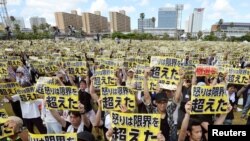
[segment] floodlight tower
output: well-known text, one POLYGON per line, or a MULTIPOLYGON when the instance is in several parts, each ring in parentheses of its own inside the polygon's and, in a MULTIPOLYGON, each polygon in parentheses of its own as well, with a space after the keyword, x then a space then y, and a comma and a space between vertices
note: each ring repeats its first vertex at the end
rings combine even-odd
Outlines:
POLYGON ((10 22, 7 9, 6 4, 7 4, 7 0, 0 0, 0 18, 2 19, 0 19, 3 24, 5 24, 5 26, 10 26, 10 22))

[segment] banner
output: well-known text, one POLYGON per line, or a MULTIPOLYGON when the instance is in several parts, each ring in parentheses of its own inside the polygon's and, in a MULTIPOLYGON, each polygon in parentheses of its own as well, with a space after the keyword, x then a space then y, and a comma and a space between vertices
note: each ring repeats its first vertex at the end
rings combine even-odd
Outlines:
POLYGON ((78 111, 78 91, 77 87, 69 86, 60 86, 50 85, 46 84, 44 87, 44 90, 46 102, 46 108, 51 109, 68 110, 78 111))
POLYGON ((178 73, 180 68, 181 67, 173 67, 159 66, 155 66, 157 67, 153 67, 152 71, 151 69, 152 74, 152 78, 159 80, 158 79, 160 80, 160 83, 166 84, 177 85, 180 79, 180 77, 178 73))
POLYGON ((16 91, 20 98, 20 99, 22 102, 33 101, 37 99, 37 94, 35 92, 35 88, 36 87, 32 86, 30 87, 20 88, 16 90, 18 91, 16 91))
POLYGON ((77 133, 73 133, 59 134, 33 134, 29 133, 29 141, 77 141, 77 133))
POLYGON ((227 96, 225 86, 221 85, 216 85, 218 86, 192 86, 192 95, 191 93, 192 109, 191 114, 221 114, 226 113, 229 101, 228 94, 227 96))
POLYGON ((196 72, 196 76, 216 76, 218 73, 218 68, 213 66, 197 66, 195 72, 196 72))
POLYGON ((21 86, 17 83, 15 82, 12 82, 8 83, 0 83, 0 95, 11 95, 9 96, 17 94, 17 89, 21 88, 19 87, 21 86))
POLYGON ((44 86, 44 93, 48 95, 69 95, 74 94, 78 95, 78 88, 74 86, 59 86, 47 84, 44 86))
POLYGON ((0 62, 0 77, 3 76, 9 75, 8 74, 7 63, 5 62, 0 62))
POLYGON ((116 85, 115 76, 115 71, 111 69, 102 69, 100 70, 96 70, 94 74, 94 84, 95 88, 98 88, 103 85, 108 85, 112 86, 116 85))
POLYGON ((0 118, 8 118, 8 115, 5 109, 0 109, 0 118))
POLYGON ((67 68, 69 75, 77 75, 80 76, 78 75, 82 76, 86 76, 87 74, 87 68, 85 67, 67 67, 67 68))
POLYGON ((0 139, 2 139, 6 137, 10 136, 14 134, 13 129, 8 128, 5 124, 7 121, 7 119, 0 118, 0 139))
POLYGON ((157 135, 160 131, 160 123, 161 119, 160 118, 160 114, 139 114, 127 113, 111 112, 112 124, 113 131, 112 140, 123 141, 157 141, 157 135))
POLYGON ((65 67, 86 67, 86 62, 84 61, 66 61, 68 62, 64 62, 65 67))
POLYGON ((230 68, 228 74, 228 83, 237 84, 246 85, 250 78, 250 70, 244 69, 242 69, 230 68))
POLYGON ((39 79, 38 79, 36 84, 35 85, 35 92, 38 94, 44 94, 44 88, 45 84, 55 85, 59 85, 59 81, 61 81, 56 77, 39 77, 39 79))
POLYGON ((162 56, 151 56, 150 67, 159 66, 159 65, 162 66, 173 66, 171 67, 177 66, 181 66, 182 62, 182 61, 181 59, 168 57, 162 56))
POLYGON ((182 67, 185 73, 185 79, 189 80, 193 80, 192 79, 194 72, 195 67, 190 65, 186 66, 184 66, 182 67))
POLYGON ((100 88, 101 92, 102 104, 102 110, 120 110, 120 105, 124 104, 128 109, 129 110, 134 110, 135 108, 135 95, 134 95, 132 90, 127 87, 123 86, 104 86, 100 88))

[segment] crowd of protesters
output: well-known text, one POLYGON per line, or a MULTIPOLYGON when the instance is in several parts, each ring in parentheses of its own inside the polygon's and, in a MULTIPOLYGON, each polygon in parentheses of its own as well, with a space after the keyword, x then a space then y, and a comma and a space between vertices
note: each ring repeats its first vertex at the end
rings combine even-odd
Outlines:
MULTIPOLYGON (((102 68, 102 64, 97 62, 97 57, 89 58, 86 50, 79 50, 87 64, 87 76, 72 76, 62 65, 58 65, 59 69, 57 72, 41 74, 31 63, 30 58, 36 55, 23 51, 15 52, 17 45, 12 41, 6 45, 2 43, 0 48, 4 49, 9 48, 13 49, 6 54, 2 54, 3 60, 5 55, 12 56, 18 56, 23 63, 19 66, 8 66, 8 76, 1 78, 0 83, 6 83, 15 82, 19 83, 21 87, 27 87, 35 85, 38 79, 43 76, 52 77, 57 77, 60 81, 57 85, 64 86, 77 86, 79 89, 78 93, 79 103, 79 111, 57 110, 46 109, 46 101, 41 95, 35 100, 31 102, 21 102, 19 94, 4 96, 1 97, 2 108, 9 103, 15 115, 9 116, 6 125, 14 129, 14 135, 1 139, 1 141, 24 141, 28 140, 28 133, 39 134, 50 134, 77 133, 78 140, 84 141, 105 140, 117 140, 112 137, 113 130, 111 125, 112 121, 110 112, 106 111, 102 111, 102 99, 100 96, 100 89, 94 88, 95 75, 95 71, 102 68), (35 127, 38 129, 36 132, 35 127)), ((136 109, 130 112, 125 105, 120 105, 120 112, 129 113, 137 113, 152 114, 157 113, 161 115, 160 130, 157 136, 157 141, 180 141, 184 140, 197 141, 203 141, 208 140, 208 125, 212 124, 219 125, 232 125, 235 118, 234 113, 237 109, 238 100, 241 96, 243 99, 243 108, 241 118, 246 118, 248 126, 250 123, 250 118, 247 114, 250 107, 250 78, 245 85, 237 85, 227 83, 227 74, 217 75, 213 78, 209 77, 196 77, 194 72, 191 79, 185 77, 185 69, 178 72, 180 78, 179 83, 173 86, 163 86, 159 84, 155 92, 150 92, 148 86, 148 81, 152 74, 152 68, 146 67, 144 70, 143 91, 136 91, 136 109), (224 85, 229 98, 228 108, 226 114, 214 115, 191 115, 192 104, 191 99, 191 89, 193 85, 204 86, 212 86, 219 84, 224 85)), ((126 86, 132 89, 136 87, 134 77, 136 68, 127 68, 123 66, 115 68, 116 74, 116 85, 121 86, 126 86)), ((209 56, 201 57, 198 64, 204 64, 212 66, 216 65, 218 57, 215 50, 209 56)), ((72 54, 64 54, 63 45, 59 43, 54 43, 55 47, 47 53, 54 54, 58 54, 68 56, 72 56, 74 51, 67 52, 72 54)), ((250 70, 250 62, 245 61, 241 58, 239 58, 237 65, 232 67, 250 70)), ((95 51, 96 56, 106 54, 103 53, 104 47, 98 49, 93 47, 87 51, 95 51)), ((183 59, 183 65, 188 65, 192 57, 188 52, 183 59)), ((148 51, 142 47, 136 49, 138 54, 148 51)), ((123 43, 117 38, 115 41, 118 45, 131 44, 130 42, 123 43)), ((25 47, 30 48, 40 43, 33 40, 34 44, 25 47)), ((226 52, 224 57, 226 58, 231 54, 226 52)), ((133 48, 133 44, 128 46, 128 50, 133 48)), ((7 113, 11 113, 10 109, 6 109, 7 113)), ((150 63, 150 56, 148 56, 148 63, 150 63)), ((114 58, 111 52, 110 59, 114 58)), ((138 42, 132 42, 135 44, 141 44, 138 42)), ((77 46, 77 42, 72 44, 77 46)), ((85 43, 82 47, 90 43, 85 43)), ((95 45, 101 43, 91 43, 95 45)), ((80 62, 80 59, 75 56, 80 62)))

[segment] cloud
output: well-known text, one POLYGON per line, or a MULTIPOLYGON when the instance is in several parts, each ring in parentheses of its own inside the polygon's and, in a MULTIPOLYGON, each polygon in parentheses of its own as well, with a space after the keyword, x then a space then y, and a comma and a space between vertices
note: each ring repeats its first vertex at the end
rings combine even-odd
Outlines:
POLYGON ((216 0, 213 6, 213 10, 215 11, 226 12, 234 12, 234 10, 232 6, 230 5, 229 0, 216 0))
POLYGON ((7 0, 7 5, 20 5, 21 4, 21 0, 7 0))
MULTIPOLYGON (((60 0, 60 2, 59 4, 57 0, 26 0, 25 3, 25 7, 24 5, 18 14, 25 18, 25 25, 28 27, 30 27, 29 18, 34 16, 45 17, 47 22, 52 25, 55 25, 55 20, 54 13, 58 11, 69 12, 76 9, 79 11, 79 5, 87 2, 89 0, 71 0, 70 2, 67 0, 60 0)), ((77 13, 79 14, 81 13, 77 13)))
POLYGON ((168 7, 175 7, 175 5, 170 3, 167 3, 163 6, 168 7))
POLYGON ((184 4, 184 10, 190 10, 191 8, 191 4, 184 4))
POLYGON ((91 3, 90 12, 99 11, 105 11, 106 12, 108 8, 108 5, 106 1, 104 0, 95 0, 95 1, 91 3))
POLYGON ((114 11, 125 10, 127 14, 128 13, 134 13, 136 11, 135 7, 131 6, 124 6, 120 7, 117 6, 109 8, 109 11, 114 11))
POLYGON ((150 0, 141 0, 139 4, 141 6, 145 6, 149 4, 150 0))

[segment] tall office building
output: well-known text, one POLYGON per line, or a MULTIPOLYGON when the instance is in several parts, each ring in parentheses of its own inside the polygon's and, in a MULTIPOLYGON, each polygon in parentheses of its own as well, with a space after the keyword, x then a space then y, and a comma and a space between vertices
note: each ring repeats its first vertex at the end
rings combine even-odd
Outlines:
POLYGON ((196 33, 202 30, 202 26, 203 18, 204 8, 195 8, 194 11, 189 17, 188 23, 188 27, 187 32, 192 33, 196 33))
POLYGON ((86 13, 86 12, 82 14, 82 16, 83 30, 87 33, 93 33, 108 32, 108 22, 107 17, 105 17, 101 16, 101 15, 100 11, 96 11, 94 12, 95 14, 90 13, 86 13))
POLYGON ((46 24, 46 19, 42 17, 31 17, 30 20, 30 24, 32 28, 33 25, 38 26, 42 24, 46 24))
POLYGON ((179 4, 174 7, 167 7, 159 8, 158 15, 158 28, 162 28, 177 29, 178 25, 181 25, 181 21, 182 15, 183 5, 181 4, 179 4))
POLYGON ((143 19, 138 19, 138 30, 141 31, 142 31, 143 28, 155 28, 155 24, 152 20, 152 18, 148 18, 150 19, 145 19, 141 20, 143 19))
POLYGON ((71 25, 77 30, 81 30, 82 28, 82 16, 80 16, 78 15, 76 10, 72 10, 71 13, 59 12, 55 12, 55 16, 56 22, 57 27, 61 30, 60 31, 65 33, 69 31, 69 30, 68 26, 71 25))
POLYGON ((124 10, 120 10, 120 12, 109 12, 111 32, 130 32, 131 29, 130 24, 130 17, 129 17, 125 15, 125 11, 124 10))

